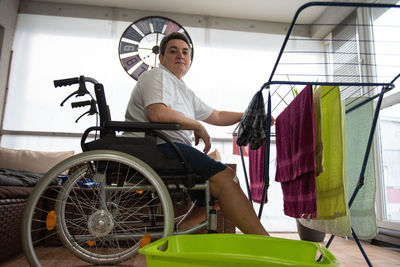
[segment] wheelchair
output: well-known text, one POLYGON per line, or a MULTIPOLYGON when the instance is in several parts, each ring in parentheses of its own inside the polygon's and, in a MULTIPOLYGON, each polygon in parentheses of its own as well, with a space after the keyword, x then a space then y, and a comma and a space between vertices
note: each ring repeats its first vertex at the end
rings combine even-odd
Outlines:
POLYGON ((82 153, 73 156, 61 162, 48 171, 40 180, 32 192, 24 210, 22 226, 22 243, 26 258, 31 266, 51 264, 52 260, 68 258, 71 265, 71 256, 77 264, 112 265, 126 261, 136 255, 144 237, 150 235, 152 240, 174 235, 195 233, 200 230, 212 232, 216 231, 216 211, 211 208, 212 202, 208 181, 199 183, 199 177, 194 174, 190 166, 185 160, 179 150, 160 130, 179 130, 179 125, 173 124, 112 121, 109 108, 106 102, 103 85, 92 78, 82 76, 54 81, 55 87, 79 84, 78 89, 67 97, 61 104, 62 105, 72 96, 90 96, 91 100, 70 103, 74 107, 90 106, 89 111, 80 116, 77 121, 84 115, 98 114, 100 121, 98 126, 89 127, 82 135, 81 140, 82 153), (204 190, 205 201, 206 221, 186 230, 180 231, 175 228, 174 205, 187 201, 187 193, 191 190, 204 190), (157 138, 161 138, 175 150, 178 159, 167 159, 157 148, 157 138), (140 133, 141 137, 126 137, 120 132, 131 132, 140 133), (95 97, 87 90, 86 83, 92 83, 94 87, 95 97))

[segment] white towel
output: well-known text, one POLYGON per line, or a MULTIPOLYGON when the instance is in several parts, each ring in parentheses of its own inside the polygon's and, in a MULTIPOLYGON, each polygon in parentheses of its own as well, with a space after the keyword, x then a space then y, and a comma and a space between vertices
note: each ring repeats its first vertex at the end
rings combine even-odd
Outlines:
MULTIPOLYGON (((346 128, 347 150, 347 160, 348 194, 349 198, 353 193, 359 180, 361 170, 373 118, 373 104, 372 101, 346 114, 346 128)), ((350 209, 351 224, 359 239, 367 240, 373 238, 377 232, 375 205, 376 184, 375 177, 374 154, 373 145, 372 147, 366 168, 364 185, 358 193, 350 209)), ((360 98, 356 99, 348 98, 345 103, 350 103, 354 101, 351 106, 365 100, 367 98, 360 98)))

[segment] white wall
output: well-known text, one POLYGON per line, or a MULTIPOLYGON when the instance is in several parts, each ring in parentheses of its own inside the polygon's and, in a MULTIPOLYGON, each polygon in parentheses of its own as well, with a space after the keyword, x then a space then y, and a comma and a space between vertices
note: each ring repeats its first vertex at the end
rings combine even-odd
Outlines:
MULTIPOLYGON (((3 108, 4 110, 6 92, 8 71, 11 51, 14 35, 15 27, 17 19, 18 8, 20 0, 0 0, 0 23, 4 28, 4 37, 3 42, 1 46, 0 63, 0 118, 4 117, 3 116, 3 108)), ((0 127, 2 121, 0 119, 0 127)))

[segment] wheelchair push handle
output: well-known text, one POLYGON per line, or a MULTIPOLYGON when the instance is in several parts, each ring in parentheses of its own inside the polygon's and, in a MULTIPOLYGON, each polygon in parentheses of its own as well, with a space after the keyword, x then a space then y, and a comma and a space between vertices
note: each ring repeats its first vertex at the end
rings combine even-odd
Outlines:
POLYGON ((70 78, 64 79, 54 80, 54 85, 55 87, 68 86, 75 84, 79 84, 79 89, 72 93, 61 102, 60 106, 63 106, 66 101, 71 97, 75 95, 78 97, 83 96, 87 94, 90 95, 90 94, 86 87, 86 82, 91 82, 95 84, 96 86, 97 82, 97 81, 92 78, 81 75, 82 76, 80 76, 76 78, 70 78))
POLYGON ((92 101, 90 100, 85 100, 87 101, 72 102, 71 105, 72 108, 77 108, 87 106, 92 104, 92 101))
POLYGON ((55 87, 69 86, 74 84, 78 84, 82 85, 86 82, 90 82, 96 85, 98 82, 94 79, 90 77, 86 77, 82 75, 81 76, 72 78, 61 79, 55 80, 53 81, 55 87))
POLYGON ((98 113, 96 105, 97 104, 95 100, 93 99, 91 100, 75 102, 71 103, 71 107, 73 108, 77 108, 86 106, 90 106, 90 109, 77 118, 75 122, 78 123, 79 120, 85 115, 93 115, 98 113))
POLYGON ((70 78, 64 79, 54 80, 54 86, 57 87, 68 86, 79 83, 79 77, 74 77, 76 78, 70 78))
POLYGON ((66 101, 73 96, 77 97, 81 97, 87 95, 91 96, 91 100, 79 101, 71 103, 71 108, 77 108, 86 106, 90 106, 89 110, 81 115, 75 122, 77 123, 84 115, 93 115, 99 113, 96 106, 97 102, 92 96, 86 87, 86 82, 90 82, 94 84, 96 88, 99 84, 95 79, 81 75, 81 76, 74 78, 70 78, 64 79, 54 80, 54 87, 69 86, 75 84, 80 84, 77 90, 73 92, 69 95, 61 102, 60 106, 63 106, 66 101))

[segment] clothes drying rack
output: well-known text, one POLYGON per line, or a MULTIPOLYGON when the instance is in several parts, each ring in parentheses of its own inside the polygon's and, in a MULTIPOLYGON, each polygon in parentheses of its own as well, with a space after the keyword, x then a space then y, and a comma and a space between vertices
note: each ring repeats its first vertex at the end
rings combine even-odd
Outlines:
MULTIPOLYGON (((268 97, 267 110, 267 125, 270 125, 271 113, 278 115, 281 108, 293 99, 293 88, 298 85, 329 86, 339 86, 342 99, 362 97, 367 99, 357 103, 351 101, 346 106, 346 114, 371 101, 375 101, 375 109, 359 177, 358 183, 348 202, 349 209, 364 184, 364 176, 373 141, 379 113, 384 95, 394 89, 396 80, 400 77, 400 35, 395 33, 400 33, 400 20, 396 19, 398 24, 374 24, 372 18, 377 18, 387 11, 396 12, 398 18, 400 14, 400 5, 391 4, 336 2, 310 2, 300 7, 295 14, 282 45, 268 81, 259 90, 267 90, 268 97), (314 11, 322 12, 322 16, 311 23, 307 22, 307 17, 314 11), (393 33, 381 36, 374 35, 374 27, 387 30, 393 33), (394 46, 398 49, 388 49, 394 46)), ((263 193, 258 216, 260 219, 269 185, 269 165, 271 128, 267 126, 267 132, 265 170, 263 193)), ((351 233, 368 265, 373 266, 352 227, 351 233)), ((245 168, 243 164, 248 192, 250 201, 251 199, 249 184, 245 168)), ((333 234, 325 246, 329 247, 334 238, 333 234)), ((243 162, 243 155, 240 147, 243 162)))

